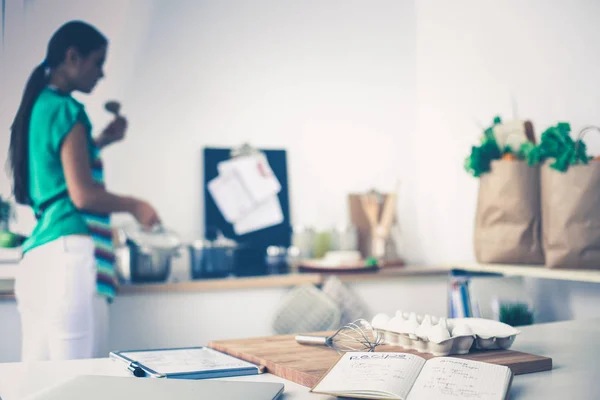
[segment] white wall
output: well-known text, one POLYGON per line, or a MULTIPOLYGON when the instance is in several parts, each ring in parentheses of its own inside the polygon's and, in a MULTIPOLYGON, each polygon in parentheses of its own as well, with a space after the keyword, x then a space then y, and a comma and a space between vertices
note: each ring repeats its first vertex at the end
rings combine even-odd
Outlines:
MULTIPOLYGON (((195 292, 161 293, 118 296, 110 307, 110 331, 108 339, 108 351, 115 350, 176 347, 205 345, 210 341, 249 337, 269 336, 275 333, 272 327, 276 316, 286 321, 291 315, 285 311, 290 299, 285 297, 290 292, 288 287, 195 292)), ((446 276, 430 276, 426 277, 406 277, 384 281, 372 281, 348 283, 348 289, 361 298, 367 311, 365 318, 371 319, 377 311, 392 315, 398 309, 410 310, 420 314, 447 315, 446 276)), ((0 362, 19 361, 21 344, 19 319, 15 301, 10 300, 0 300, 0 362)), ((344 295, 340 295, 339 300, 343 301, 344 295)))
MULTIPOLYGON (((354 190, 366 190, 374 186, 390 189, 406 169, 402 156, 414 127, 415 64, 414 13, 412 1, 321 1, 281 2, 273 0, 257 1, 130 1, 124 3, 114 0, 95 6, 87 2, 38 1, 24 14, 16 0, 8 10, 7 47, 3 55, 2 76, 10 77, 7 93, 3 89, 2 126, 9 126, 25 80, 32 67, 42 60, 47 37, 63 21, 76 16, 94 23, 111 38, 106 80, 86 103, 97 128, 108 118, 101 108, 103 100, 115 97, 121 100, 131 123, 127 141, 106 152, 107 180, 113 190, 145 197, 156 205, 165 223, 190 240, 202 233, 203 218, 201 149, 205 146, 236 146, 246 141, 258 146, 288 149, 294 223, 327 227, 347 221, 346 194, 354 190), (22 38, 24 18, 40 25, 22 38)), ((5 130, 0 149, 7 149, 8 137, 5 130)), ((5 194, 10 186, 3 180, 0 187, 5 194)))
MULTIPOLYGON (((537 133, 560 120, 571 121, 574 130, 588 124, 600 124, 600 77, 596 68, 600 61, 600 32, 596 27, 596 18, 600 13, 600 3, 592 0, 565 1, 555 0, 506 0, 499 2, 468 0, 448 2, 437 0, 418 0, 416 4, 417 74, 417 129, 413 150, 426 155, 415 160, 415 170, 419 171, 417 183, 411 192, 418 207, 414 234, 426 242, 420 255, 427 264, 472 259, 472 236, 477 186, 477 180, 467 175, 462 168, 464 158, 468 153, 470 145, 476 143, 481 133, 476 122, 487 125, 497 113, 508 118, 512 117, 511 96, 517 101, 518 116, 533 120, 537 133)), ((529 281, 527 286, 539 313, 539 321, 599 316, 600 311, 588 305, 599 301, 599 286, 550 281, 529 281)), ((586 140, 593 152, 600 153, 600 137, 589 136, 586 140)))
POLYGON ((414 89, 414 22, 413 7, 411 1, 328 1, 308 0, 299 2, 229 1, 195 1, 157 2, 150 30, 124 100, 124 107, 133 122, 130 139, 108 156, 108 179, 116 190, 127 191, 135 181, 135 191, 155 202, 165 221, 187 237, 201 235, 203 218, 201 150, 203 146, 236 146, 246 141, 257 146, 288 149, 294 223, 326 227, 346 221, 346 194, 352 190, 365 190, 374 185, 391 187, 402 172, 401 137, 408 137, 413 129, 414 89), (133 164, 128 154, 137 154, 133 164))
MULTIPOLYGON (((27 2, 19 0, 8 0, 6 10, 6 32, 4 48, 0 49, 0 163, 4 167, 10 139, 9 129, 17 109, 25 83, 33 69, 44 60, 48 41, 53 32, 62 24, 73 19, 85 20, 95 25, 111 39, 119 38, 111 41, 108 60, 106 66, 107 79, 96 89, 93 96, 78 96, 85 104, 94 123, 101 126, 107 121, 109 116, 103 109, 105 99, 122 97, 135 70, 136 61, 142 40, 149 26, 148 22, 153 10, 153 3, 140 0, 105 0, 101 2, 94 2, 71 0, 44 0, 27 2)), ((18 217, 13 229, 28 234, 35 222, 32 214, 28 208, 19 208, 18 217)), ((0 177, 0 194, 5 196, 11 193, 11 181, 3 168, 0 177)))
MULTIPOLYGON (((511 96, 516 100, 519 116, 533 120, 537 133, 560 120, 571 121, 574 130, 591 123, 600 124, 600 93, 597 89, 600 83, 596 68, 600 60, 600 31, 594 28, 595 18, 600 12, 600 3, 593 1, 506 0, 501 2, 420 0, 416 2, 417 25, 417 133, 414 146, 430 157, 417 160, 420 185, 416 185, 415 200, 419 205, 418 234, 434 243, 425 256, 428 263, 472 258, 472 237, 477 181, 465 173, 462 166, 471 145, 477 142, 481 133, 476 121, 487 126, 497 113, 507 118, 512 117, 511 96)), ((600 137, 589 136, 592 150, 600 152, 600 137)))
MULTIPOLYGON (((127 141, 106 152, 107 178, 111 189, 146 197, 156 204, 166 224, 190 239, 202 233, 201 147, 208 145, 234 146, 244 141, 267 147, 287 147, 289 155, 294 223, 329 226, 346 218, 345 197, 348 191, 391 187, 398 177, 402 183, 400 196, 401 250, 409 262, 431 264, 473 260, 472 230, 477 181, 462 170, 464 158, 481 133, 476 122, 487 124, 496 113, 511 117, 511 96, 517 100, 519 116, 533 119, 538 132, 561 118, 572 122, 574 127, 599 122, 596 113, 600 102, 596 66, 600 60, 600 32, 594 27, 600 4, 592 0, 483 2, 474 0, 364 1, 219 1, 109 0, 99 3, 64 0, 38 0, 24 13, 18 0, 9 0, 6 48, 0 58, 0 125, 8 127, 28 72, 43 58, 44 46, 51 32, 63 21, 77 17, 94 23, 112 39, 106 79, 86 103, 97 128, 109 118, 102 108, 104 99, 120 98, 131 123, 127 141)), ((8 147, 8 130, 0 136, 0 154, 8 147)), ((560 283, 562 291, 579 293, 581 287, 560 283)), ((600 138, 590 137, 591 149, 600 151, 600 138)), ((8 180, 0 180, 0 192, 8 193, 8 180)), ((21 218, 23 229, 33 221, 21 218)), ((586 296, 597 293, 597 289, 585 290, 586 296)), ((552 289, 537 291, 544 297, 552 289)))
POLYGON ((19 314, 15 302, 11 300, 0 300, 0 314, 2 317, 0 327, 0 362, 12 362, 20 360, 21 350, 21 330, 19 314))

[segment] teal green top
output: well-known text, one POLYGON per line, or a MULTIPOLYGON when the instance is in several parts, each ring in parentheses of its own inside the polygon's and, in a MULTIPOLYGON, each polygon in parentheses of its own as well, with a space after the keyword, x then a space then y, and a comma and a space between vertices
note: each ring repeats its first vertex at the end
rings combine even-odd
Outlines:
MULTIPOLYGON (((86 126, 90 140, 90 160, 95 159, 97 151, 91 136, 91 124, 88 118, 83 105, 77 101, 73 97, 50 88, 45 88, 36 101, 32 110, 29 131, 29 161, 30 195, 34 211, 38 211, 41 204, 67 190, 67 186, 61 160, 60 151, 65 138, 77 122, 81 122, 86 126)), ((88 228, 85 218, 74 205, 69 197, 65 196, 54 202, 44 211, 34 230, 22 247, 25 252, 66 235, 83 234, 88 234, 88 228)))

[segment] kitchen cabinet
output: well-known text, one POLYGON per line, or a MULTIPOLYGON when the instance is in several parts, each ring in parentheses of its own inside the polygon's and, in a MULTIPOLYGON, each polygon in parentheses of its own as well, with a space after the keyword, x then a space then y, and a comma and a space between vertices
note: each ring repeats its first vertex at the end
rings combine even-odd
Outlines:
MULTIPOLYGON (((235 278, 162 284, 151 284, 131 286, 121 289, 110 308, 110 320, 109 347, 116 350, 203 345, 212 340, 272 335, 271 323, 281 300, 292 287, 298 284, 318 284, 323 281, 321 274, 299 274, 244 278, 235 278)), ((348 287, 365 301, 371 314, 378 312, 394 313, 396 309, 409 309, 421 313, 445 315, 447 308, 447 272, 442 269, 409 267, 379 274, 354 274, 343 277, 348 287)), ((19 320, 14 299, 6 296, 0 302, 0 320, 2 324, 0 336, 0 362, 19 361, 20 333, 19 320)))

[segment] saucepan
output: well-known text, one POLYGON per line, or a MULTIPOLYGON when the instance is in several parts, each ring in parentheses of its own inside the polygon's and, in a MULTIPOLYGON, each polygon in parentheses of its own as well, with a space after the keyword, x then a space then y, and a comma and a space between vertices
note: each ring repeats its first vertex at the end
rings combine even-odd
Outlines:
POLYGON ((219 234, 215 240, 197 240, 189 245, 191 271, 192 279, 217 278, 223 278, 233 273, 236 253, 239 247, 236 242, 219 234))
POLYGON ((117 259, 117 271, 121 280, 135 282, 163 282, 167 280, 171 271, 171 259, 179 254, 182 244, 178 235, 162 226, 157 226, 151 230, 145 230, 138 227, 126 229, 117 229, 117 259))

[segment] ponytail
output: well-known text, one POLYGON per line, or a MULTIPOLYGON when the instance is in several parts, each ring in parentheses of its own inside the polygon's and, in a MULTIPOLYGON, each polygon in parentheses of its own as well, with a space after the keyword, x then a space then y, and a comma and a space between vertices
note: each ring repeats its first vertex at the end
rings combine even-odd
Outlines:
POLYGON ((29 129, 31 113, 35 102, 44 88, 48 83, 49 76, 46 73, 46 67, 44 62, 34 69, 26 85, 20 105, 11 128, 11 136, 9 154, 10 165, 12 169, 14 186, 13 188, 16 201, 20 204, 29 205, 31 202, 29 194, 29 129))

